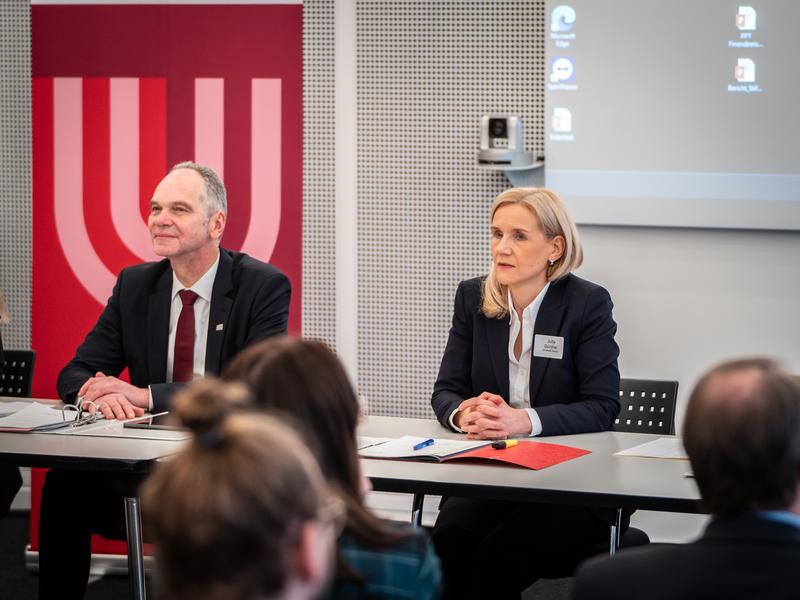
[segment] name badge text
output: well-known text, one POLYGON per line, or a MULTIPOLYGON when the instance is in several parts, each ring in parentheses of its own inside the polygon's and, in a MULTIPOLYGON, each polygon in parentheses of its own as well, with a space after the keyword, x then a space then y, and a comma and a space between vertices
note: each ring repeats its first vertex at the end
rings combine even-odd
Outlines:
POLYGON ((538 334, 534 337, 533 354, 534 357, 562 359, 563 355, 564 337, 538 334))

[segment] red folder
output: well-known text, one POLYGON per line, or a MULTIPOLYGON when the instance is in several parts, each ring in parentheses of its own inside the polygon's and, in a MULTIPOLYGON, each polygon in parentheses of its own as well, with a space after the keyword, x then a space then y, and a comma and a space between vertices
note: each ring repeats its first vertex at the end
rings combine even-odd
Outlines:
POLYGON ((494 449, 491 445, 485 446, 445 458, 442 461, 472 460, 477 462, 492 461, 511 464, 529 469, 538 470, 576 458, 590 453, 590 451, 574 447, 550 443, 524 441, 520 441, 517 445, 503 449, 494 449))

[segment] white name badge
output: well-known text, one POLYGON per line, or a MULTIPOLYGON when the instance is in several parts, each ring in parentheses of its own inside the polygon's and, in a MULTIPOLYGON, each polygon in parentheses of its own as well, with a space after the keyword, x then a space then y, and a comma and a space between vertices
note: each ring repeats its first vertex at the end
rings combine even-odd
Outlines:
POLYGON ((564 339, 563 337, 547 335, 537 334, 534 339, 533 356, 547 358, 562 359, 563 355, 564 339))

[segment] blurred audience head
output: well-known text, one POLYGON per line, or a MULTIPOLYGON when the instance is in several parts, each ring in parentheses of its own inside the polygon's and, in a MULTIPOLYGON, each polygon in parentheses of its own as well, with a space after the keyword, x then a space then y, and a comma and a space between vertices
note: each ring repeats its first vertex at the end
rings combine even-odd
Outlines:
POLYGON ((358 456, 356 429, 360 416, 360 409, 358 399, 343 366, 334 353, 322 342, 299 338, 275 337, 249 347, 241 352, 228 366, 223 373, 224 380, 245 383, 253 396, 256 406, 293 424, 301 433, 314 454, 330 487, 345 503, 347 514, 346 529, 361 542, 373 547, 386 547, 406 537, 407 533, 397 533, 388 529, 383 521, 365 507, 363 496, 369 485, 362 476, 358 456))
POLYGON ((315 460, 294 431, 274 418, 248 410, 253 401, 245 387, 213 381, 198 381, 177 395, 172 412, 195 436, 184 450, 159 465, 143 485, 141 494, 146 531, 156 544, 158 583, 162 597, 173 599, 246 600, 273 598, 315 598, 331 575, 336 516, 341 516, 341 501, 329 493, 315 460))
POLYGON ((225 380, 242 382, 247 386, 258 406, 293 423, 304 435, 329 483, 340 489, 355 492, 360 489, 360 469, 357 454, 356 429, 360 413, 357 396, 342 365, 334 353, 322 342, 297 338, 283 337, 270 339, 245 349, 228 365, 223 374, 225 380))
POLYGON ((798 486, 800 471, 800 386, 779 364, 769 359, 755 358, 726 362, 714 368, 702 377, 691 394, 683 426, 684 442, 705 507, 714 514, 732 514, 753 509, 798 509, 798 486))

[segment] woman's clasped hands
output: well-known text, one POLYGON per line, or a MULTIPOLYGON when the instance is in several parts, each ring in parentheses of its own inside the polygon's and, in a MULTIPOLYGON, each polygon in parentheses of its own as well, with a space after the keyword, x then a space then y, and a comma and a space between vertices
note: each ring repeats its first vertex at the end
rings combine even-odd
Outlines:
POLYGON ((531 422, 527 412, 523 409, 516 409, 507 404, 501 396, 486 391, 477 396, 464 400, 459 406, 458 410, 454 417, 453 422, 457 427, 466 433, 469 439, 504 439, 510 437, 531 434, 531 422))

